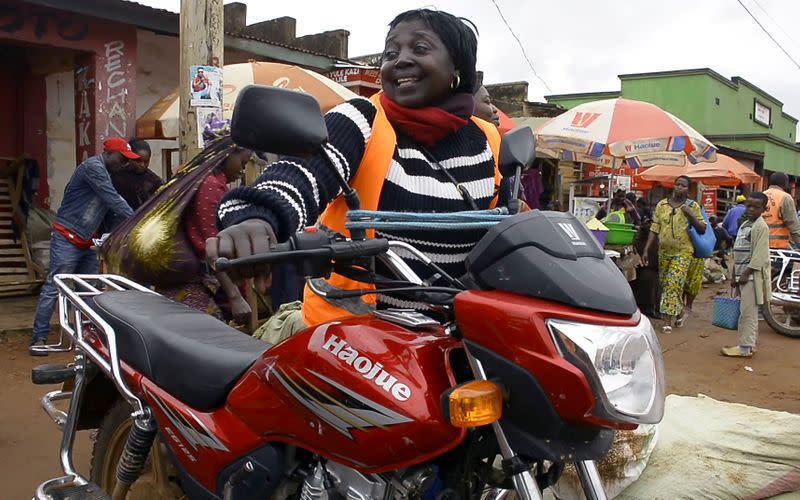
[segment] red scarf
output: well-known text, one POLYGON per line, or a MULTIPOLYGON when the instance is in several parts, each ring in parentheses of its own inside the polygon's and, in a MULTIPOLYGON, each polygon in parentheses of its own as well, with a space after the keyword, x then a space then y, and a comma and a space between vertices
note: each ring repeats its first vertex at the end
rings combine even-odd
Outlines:
POLYGON ((430 146, 466 125, 474 110, 474 100, 471 94, 465 93, 454 94, 438 106, 434 106, 419 108, 410 108, 399 105, 382 93, 380 97, 380 101, 389 122, 399 131, 426 146, 430 146))

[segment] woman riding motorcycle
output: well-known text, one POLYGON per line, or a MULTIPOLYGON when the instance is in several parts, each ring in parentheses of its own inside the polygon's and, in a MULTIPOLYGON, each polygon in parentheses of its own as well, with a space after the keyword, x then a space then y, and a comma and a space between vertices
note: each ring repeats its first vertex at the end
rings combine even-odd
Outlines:
MULTIPOLYGON (((487 209, 498 205, 499 175, 496 164, 500 138, 494 125, 472 116, 475 104, 477 36, 467 21, 444 12, 421 9, 401 13, 391 22, 382 58, 381 75, 383 92, 370 99, 356 98, 331 109, 325 118, 330 138, 323 151, 360 195, 362 209, 414 212, 450 212, 487 209)), ((323 229, 349 235, 344 226, 347 209, 334 173, 320 155, 309 159, 285 158, 272 164, 251 186, 230 191, 218 208, 218 225, 225 229, 207 242, 207 255, 210 262, 222 256, 235 258, 268 251, 271 245, 318 221, 323 229)), ((412 243, 452 276, 463 275, 465 256, 483 235, 483 231, 439 231, 399 230, 378 232, 378 236, 412 243)), ((426 305, 381 295, 337 301, 324 299, 306 288, 302 310, 302 321, 289 321, 281 314, 280 323, 292 326, 277 337, 286 337, 303 325, 312 325, 350 314, 363 314, 375 306, 426 309, 426 305)), ((360 288, 364 285, 335 274, 318 287, 328 290, 360 288)), ((256 286, 265 287, 264 269, 239 269, 231 273, 238 277, 257 276, 256 286)), ((422 279, 428 279, 432 271, 407 255, 399 254, 422 279)))

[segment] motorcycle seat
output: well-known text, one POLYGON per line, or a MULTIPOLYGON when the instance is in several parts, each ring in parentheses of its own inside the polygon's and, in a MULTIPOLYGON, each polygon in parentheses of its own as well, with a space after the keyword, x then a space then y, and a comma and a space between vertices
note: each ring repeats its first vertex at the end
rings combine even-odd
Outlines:
POLYGON ((242 333, 207 314, 159 295, 135 290, 105 292, 93 297, 91 306, 115 331, 120 359, 152 381, 171 395, 197 410, 210 411, 223 405, 228 394, 244 372, 269 348, 269 344, 242 333))

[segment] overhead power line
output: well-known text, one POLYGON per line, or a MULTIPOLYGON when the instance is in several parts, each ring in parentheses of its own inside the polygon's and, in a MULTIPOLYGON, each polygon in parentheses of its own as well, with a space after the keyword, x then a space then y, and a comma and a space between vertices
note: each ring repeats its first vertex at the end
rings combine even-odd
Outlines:
POLYGON ((743 0, 736 0, 742 7, 771 40, 775 43, 786 56, 800 69, 800 62, 799 64, 770 33, 754 15, 742 1, 743 0))
POLYGON ((753 0, 756 6, 758 6, 764 13, 781 31, 788 39, 792 41, 795 45, 800 46, 800 43, 799 43, 773 18, 770 14, 757 0, 753 0))
POLYGON ((552 90, 546 82, 536 71, 534 67, 533 63, 529 57, 519 37, 515 33, 509 24, 496 0, 491 0, 497 10, 499 14, 501 19, 517 42, 521 50, 523 55, 536 78, 542 83, 549 92, 552 92, 552 90))

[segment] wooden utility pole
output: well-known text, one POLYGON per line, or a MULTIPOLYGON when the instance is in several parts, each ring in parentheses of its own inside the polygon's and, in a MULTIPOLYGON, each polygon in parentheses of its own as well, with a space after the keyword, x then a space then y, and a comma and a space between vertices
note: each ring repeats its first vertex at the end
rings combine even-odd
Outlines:
POLYGON ((180 15, 180 80, 179 93, 180 97, 179 150, 180 162, 183 164, 199 153, 196 109, 191 106, 191 83, 190 66, 223 66, 224 42, 224 15, 223 0, 181 0, 180 15))

